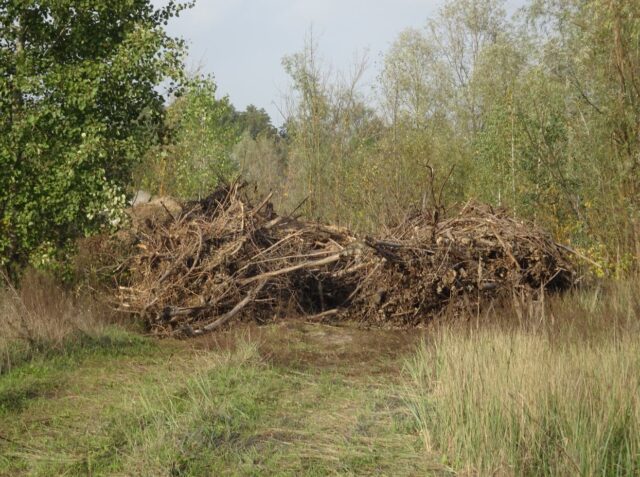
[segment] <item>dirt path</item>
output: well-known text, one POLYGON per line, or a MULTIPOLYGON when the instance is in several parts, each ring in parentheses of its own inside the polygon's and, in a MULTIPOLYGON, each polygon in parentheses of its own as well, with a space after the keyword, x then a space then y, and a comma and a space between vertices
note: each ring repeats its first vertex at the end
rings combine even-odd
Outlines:
POLYGON ((289 323, 264 327, 249 327, 188 342, 142 342, 74 359, 45 361, 0 378, 0 438, 0 475, 394 475, 429 475, 436 467, 424 448, 402 397, 402 363, 420 337, 414 332, 369 331, 305 324, 289 323))
POLYGON ((285 321, 269 326, 248 325, 229 333, 213 334, 187 342, 198 350, 209 350, 232 349, 237 342, 245 340, 256 343, 262 357, 275 366, 315 372, 330 370, 340 374, 359 376, 381 374, 391 378, 397 375, 403 360, 427 333, 417 328, 409 331, 396 330, 364 329, 351 326, 335 326, 292 321, 285 321))

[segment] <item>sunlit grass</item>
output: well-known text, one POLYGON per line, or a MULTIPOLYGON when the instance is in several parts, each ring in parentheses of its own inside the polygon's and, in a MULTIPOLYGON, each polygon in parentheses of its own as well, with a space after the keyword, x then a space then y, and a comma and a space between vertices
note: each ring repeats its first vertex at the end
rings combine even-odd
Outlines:
POLYGON ((516 326, 507 325, 504 317, 500 317, 499 324, 439 329, 429 343, 424 343, 407 366, 410 382, 407 386, 407 397, 428 451, 439 453, 452 469, 463 475, 598 475, 627 476, 640 475, 640 334, 636 285, 625 283, 605 292, 591 291, 553 300, 548 305, 545 316, 529 316, 527 322, 516 326))
POLYGON ((48 296, 46 285, 4 294, 4 367, 0 373, 0 475, 318 475, 571 475, 640 475, 640 280, 628 280, 537 302, 515 299, 512 307, 501 311, 491 310, 463 324, 458 320, 431 328, 426 339, 407 361, 405 375, 399 374, 403 361, 380 354, 383 337, 371 331, 342 328, 261 328, 262 333, 225 333, 196 349, 189 342, 157 341, 104 323, 69 295, 48 296))
MULTIPOLYGON (((271 475, 278 476, 373 475, 425 475, 434 467, 432 456, 423 454, 416 428, 391 379, 398 375, 350 375, 351 367, 320 367, 269 363, 261 352, 264 347, 272 355, 279 351, 267 342, 281 343, 282 333, 276 330, 258 339, 240 335, 224 346, 208 350, 190 348, 189 343, 144 341, 150 344, 130 348, 128 353, 104 352, 73 361, 68 367, 64 362, 75 355, 40 358, 0 376, 0 389, 11 401, 12 409, 0 414, 0 433, 11 441, 0 442, 0 475, 131 475, 150 476, 271 475)), ((308 343, 314 352, 322 352, 322 342, 308 343)), ((303 332, 291 338, 303 339, 303 332)), ((283 350, 284 356, 290 356, 290 350, 283 350)))

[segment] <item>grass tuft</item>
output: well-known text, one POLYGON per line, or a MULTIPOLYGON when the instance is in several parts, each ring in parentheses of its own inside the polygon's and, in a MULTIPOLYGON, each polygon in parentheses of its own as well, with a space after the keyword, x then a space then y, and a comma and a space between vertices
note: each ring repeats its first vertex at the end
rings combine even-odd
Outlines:
POLYGON ((638 316, 638 282, 610 286, 608 290, 597 289, 551 300, 544 311, 545 316, 531 315, 514 327, 513 315, 497 317, 494 322, 476 326, 439 328, 429 343, 424 342, 406 367, 409 379, 406 396, 427 450, 441 454, 446 463, 462 475, 583 475, 640 476, 640 330, 638 316))
POLYGON ((0 375, 38 356, 50 355, 86 347, 105 346, 115 338, 113 332, 105 318, 106 313, 95 300, 88 298, 79 298, 59 286, 51 277, 31 270, 25 276, 19 289, 14 288, 6 279, 0 287, 0 375))

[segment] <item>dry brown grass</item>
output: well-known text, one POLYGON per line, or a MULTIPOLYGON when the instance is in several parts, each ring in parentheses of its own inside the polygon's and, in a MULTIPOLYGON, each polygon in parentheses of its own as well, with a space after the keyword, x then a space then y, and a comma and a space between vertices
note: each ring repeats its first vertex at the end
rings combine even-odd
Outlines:
POLYGON ((61 350, 73 340, 86 336, 97 336, 104 331, 107 322, 105 310, 94 300, 87 297, 78 297, 64 289, 49 276, 30 270, 25 275, 19 288, 15 288, 5 278, 0 288, 0 374, 7 371, 18 362, 22 362, 38 353, 61 350))
POLYGON ((470 323, 444 326, 434 329, 433 339, 422 346, 407 367, 410 377, 407 395, 428 449, 444 455, 447 462, 459 475, 629 475, 639 475, 640 462, 640 279, 610 283, 564 296, 552 297, 547 303, 517 302, 508 310, 479 317, 470 323))

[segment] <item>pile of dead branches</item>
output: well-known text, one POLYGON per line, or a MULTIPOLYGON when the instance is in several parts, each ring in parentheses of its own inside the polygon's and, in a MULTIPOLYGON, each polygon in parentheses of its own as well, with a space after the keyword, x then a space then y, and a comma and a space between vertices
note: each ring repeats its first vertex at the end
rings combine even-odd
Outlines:
POLYGON ((302 316, 308 319, 344 319, 395 326, 412 325, 427 321, 446 310, 475 310, 488 301, 515 291, 561 290, 571 286, 574 279, 573 269, 564 249, 543 232, 484 206, 469 204, 452 217, 438 220, 431 214, 416 214, 384 237, 360 239, 344 228, 314 224, 275 214, 268 198, 253 206, 244 194, 240 184, 220 187, 204 200, 178 205, 172 201, 169 207, 160 201, 143 213, 132 211, 134 227, 127 232, 126 251, 114 274, 117 306, 143 318, 153 332, 164 335, 199 335, 227 325, 231 320, 245 318, 263 322, 290 316, 302 316))
POLYGON ((417 214, 391 232, 391 237, 381 240, 366 237, 365 242, 375 258, 369 272, 362 280, 360 290, 353 304, 358 312, 373 321, 415 324, 444 311, 476 315, 483 304, 515 294, 539 294, 547 290, 560 291, 570 288, 575 280, 575 271, 567 255, 567 250, 538 228, 515 220, 502 211, 494 211, 490 206, 468 203, 455 216, 435 221, 432 214, 417 214))

